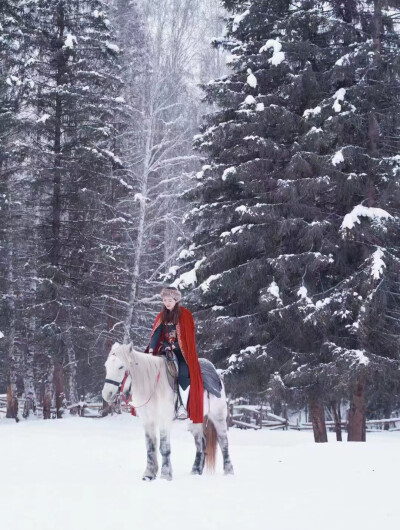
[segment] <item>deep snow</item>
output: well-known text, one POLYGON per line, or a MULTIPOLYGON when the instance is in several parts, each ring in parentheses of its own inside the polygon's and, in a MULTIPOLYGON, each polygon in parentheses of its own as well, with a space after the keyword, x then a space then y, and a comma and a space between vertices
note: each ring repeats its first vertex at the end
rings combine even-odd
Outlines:
POLYGON ((337 443, 332 435, 328 444, 314 445, 311 432, 253 431, 229 430, 232 461, 235 469, 235 476, 223 476, 222 459, 218 458, 216 475, 191 476, 189 472, 194 459, 194 444, 185 422, 174 425, 172 436, 172 460, 174 480, 169 482, 158 479, 151 483, 140 481, 145 465, 145 448, 143 432, 137 419, 125 414, 102 419, 68 418, 62 420, 0 421, 1 480, 0 485, 0 530, 158 530, 162 528, 196 530, 251 529, 292 530, 354 530, 399 529, 400 507, 397 483, 400 469, 399 447, 400 433, 384 432, 369 434, 367 444, 337 443))

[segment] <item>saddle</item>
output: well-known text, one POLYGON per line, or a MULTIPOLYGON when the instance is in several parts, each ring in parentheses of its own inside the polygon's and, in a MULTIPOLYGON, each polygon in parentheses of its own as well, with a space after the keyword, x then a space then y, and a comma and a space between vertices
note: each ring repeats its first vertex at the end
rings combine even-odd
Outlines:
MULTIPOLYGON (((219 398, 221 397, 222 383, 214 365, 208 360, 204 358, 199 358, 199 362, 202 376, 204 389, 213 395, 219 398)), ((168 381, 173 391, 177 393, 178 385, 178 381, 179 365, 176 356, 172 350, 167 349, 163 355, 162 355, 165 359, 167 371, 168 381)))

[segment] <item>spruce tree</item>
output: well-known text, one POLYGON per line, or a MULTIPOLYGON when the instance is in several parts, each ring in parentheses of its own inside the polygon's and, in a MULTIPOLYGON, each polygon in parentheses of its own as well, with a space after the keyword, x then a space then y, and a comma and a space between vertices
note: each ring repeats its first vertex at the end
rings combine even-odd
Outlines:
POLYGON ((42 293, 44 303, 49 304, 42 336, 55 361, 56 381, 60 386, 59 394, 63 393, 60 367, 61 361, 69 367, 70 395, 72 401, 78 397, 76 388, 73 392, 71 386, 76 378, 76 363, 81 362, 80 373, 86 375, 91 363, 92 370, 103 363, 104 356, 99 356, 95 344, 104 327, 99 324, 96 308, 102 305, 108 284, 116 282, 110 269, 114 272, 117 258, 111 227, 117 231, 124 220, 116 216, 112 203, 113 197, 124 192, 124 187, 113 178, 113 170, 122 165, 115 151, 118 117, 123 112, 122 84, 118 63, 119 48, 114 41, 106 4, 96 0, 89 1, 42 3, 40 15, 43 24, 48 24, 47 37, 41 48, 45 58, 37 70, 42 88, 37 94, 37 105, 40 110, 40 154, 50 145, 50 171, 42 173, 43 185, 49 192, 49 200, 46 205, 48 222, 44 235, 49 243, 47 256, 42 268, 44 276, 52 278, 42 293), (84 355, 93 360, 87 362, 84 355))
MULTIPOLYGON (((27 28, 28 18, 24 11, 24 3, 17 0, 8 0, 0 5, 0 271, 0 284, 1 300, 0 305, 2 338, 1 347, 1 364, 0 369, 4 380, 7 384, 8 406, 8 414, 13 417, 16 412, 14 405, 17 393, 18 373, 29 373, 25 369, 27 362, 24 350, 15 348, 15 344, 21 341, 24 336, 23 323, 19 313, 20 294, 26 284, 24 276, 21 272, 21 266, 26 255, 16 249, 19 241, 27 238, 24 226, 26 219, 25 202, 30 195, 25 182, 20 176, 25 164, 25 148, 17 139, 23 127, 24 103, 32 91, 33 85, 30 75, 30 40, 27 28)), ((29 243, 25 248, 29 253, 29 243)))
MULTIPOLYGON (((12 157, 16 163, 16 151, 20 153, 22 162, 16 169, 19 186, 15 193, 20 207, 20 223, 23 227, 14 242, 17 261, 14 268, 17 277, 14 290, 18 289, 17 306, 19 336, 15 348, 34 356, 38 387, 41 399, 45 398, 48 417, 55 383, 55 402, 57 410, 61 410, 64 393, 74 402, 77 398, 77 384, 82 385, 82 378, 78 381, 77 366, 80 362, 79 373, 85 375, 85 366, 102 366, 105 358, 99 354, 96 341, 103 330, 97 319, 96 308, 111 278, 107 272, 110 263, 115 263, 113 243, 110 239, 111 225, 117 229, 125 221, 117 217, 109 201, 110 193, 123 194, 125 189, 113 175, 113 170, 122 164, 114 151, 118 129, 124 107, 123 99, 120 95, 122 84, 118 62, 119 50, 115 42, 105 3, 97 0, 79 1, 24 2, 20 7, 24 22, 22 34, 29 35, 29 45, 25 51, 23 64, 29 68, 29 84, 31 91, 20 96, 18 110, 18 131, 12 157), (64 375, 69 378, 64 389, 64 375)), ((13 76, 11 82, 23 85, 21 77, 13 76)), ((19 370, 21 375, 27 373, 25 367, 19 370)))
MULTIPOLYGON (((364 3, 355 1, 297 2, 255 0, 250 2, 225 2, 233 12, 222 45, 232 53, 233 74, 205 86, 207 100, 220 108, 208 117, 202 133, 194 143, 207 157, 190 197, 199 203, 186 219, 195 234, 176 284, 184 287, 195 286, 188 295, 200 324, 202 350, 236 376, 232 388, 239 391, 250 385, 259 390, 266 388, 270 372, 280 367, 284 386, 302 390, 321 414, 321 398, 333 398, 339 385, 355 395, 361 409, 367 379, 374 385, 374 378, 398 366, 399 257, 398 252, 399 207, 398 160, 399 90, 399 36, 394 27, 394 1, 384 10, 381 0, 364 3)), ((353 439, 363 438, 359 427, 353 439)))

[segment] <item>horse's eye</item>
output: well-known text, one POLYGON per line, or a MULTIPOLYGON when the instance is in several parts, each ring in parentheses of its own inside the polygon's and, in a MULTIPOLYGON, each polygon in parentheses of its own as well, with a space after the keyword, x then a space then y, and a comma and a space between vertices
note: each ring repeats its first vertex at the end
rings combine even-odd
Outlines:
POLYGON ((123 365, 119 367, 119 370, 123 369, 125 367, 123 365))

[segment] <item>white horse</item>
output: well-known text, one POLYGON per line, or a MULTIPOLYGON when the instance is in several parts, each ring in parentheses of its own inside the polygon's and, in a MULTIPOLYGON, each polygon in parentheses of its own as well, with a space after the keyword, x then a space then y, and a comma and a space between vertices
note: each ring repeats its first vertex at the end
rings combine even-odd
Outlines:
MULTIPOLYGON (((175 394, 169 383, 166 365, 164 358, 136 351, 131 344, 126 345, 115 343, 112 347, 105 365, 106 369, 106 378, 102 393, 104 400, 110 404, 121 390, 127 399, 131 394, 131 403, 144 427, 145 431, 147 454, 147 466, 143 476, 143 480, 154 480, 158 472, 158 465, 156 449, 158 428, 160 433, 160 451, 162 458, 161 478, 172 480, 172 471, 170 459, 170 431, 175 412, 175 394)), ((233 474, 233 468, 229 457, 227 431, 227 408, 225 391, 222 381, 221 398, 204 391, 204 424, 190 424, 190 430, 194 437, 196 448, 196 455, 191 473, 201 475, 205 464, 210 471, 215 469, 216 447, 218 441, 222 452, 224 470, 225 474, 233 474)))

